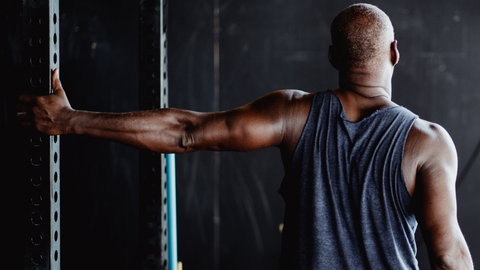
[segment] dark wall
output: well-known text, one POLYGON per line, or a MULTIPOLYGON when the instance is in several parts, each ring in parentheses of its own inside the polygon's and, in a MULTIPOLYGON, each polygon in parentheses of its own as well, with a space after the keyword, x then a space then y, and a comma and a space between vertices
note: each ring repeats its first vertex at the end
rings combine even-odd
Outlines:
MULTIPOLYGON (((214 258, 219 257, 219 269, 275 269, 279 255, 281 235, 279 229, 283 216, 283 201, 277 192, 283 176, 283 170, 277 148, 249 153, 219 153, 219 203, 214 206, 214 152, 177 155, 177 194, 179 257, 186 269, 215 269, 214 258), (215 206, 220 210, 219 235, 215 236, 213 215, 215 206), (214 249, 214 238, 220 242, 219 251, 214 249)), ((449 131, 457 147, 459 158, 459 172, 463 171, 480 137, 480 88, 479 69, 476 64, 480 58, 476 45, 480 40, 480 2, 464 0, 386 1, 371 1, 389 14, 394 25, 401 55, 393 80, 393 100, 417 113, 422 118, 439 123, 449 131)), ((221 110, 237 107, 277 89, 294 88, 313 92, 337 87, 336 71, 328 64, 329 26, 335 15, 353 1, 222 0, 220 16, 220 89, 219 106, 221 110)), ((61 183, 62 267, 66 269, 137 269, 138 262, 138 153, 132 148, 102 140, 76 136, 61 136, 61 183)), ((136 110, 138 106, 138 1, 60 1, 61 17, 61 79, 73 107, 79 109, 116 112, 136 110)), ((213 1, 195 0, 169 1, 168 31, 170 106, 199 111, 210 111, 214 108, 213 77, 213 1)), ((476 233, 480 220, 477 176, 480 172, 480 158, 473 157, 472 167, 457 190, 459 220, 475 261, 480 258, 480 235, 476 233)), ((14 68, 1 70, 18 74, 18 38, 14 15, 2 14, 2 22, 8 23, 7 32, 1 32, 1 60, 14 68)), ((2 87, 2 139, 13 136, 6 115, 11 115, 11 95, 2 87)), ((419 260, 422 268, 427 269, 428 263, 424 245, 419 237, 419 260)), ((5 172, 13 167, 5 165, 9 159, 3 158, 1 171, 5 172)), ((7 151, 7 143, 2 143, 2 153, 7 151)))

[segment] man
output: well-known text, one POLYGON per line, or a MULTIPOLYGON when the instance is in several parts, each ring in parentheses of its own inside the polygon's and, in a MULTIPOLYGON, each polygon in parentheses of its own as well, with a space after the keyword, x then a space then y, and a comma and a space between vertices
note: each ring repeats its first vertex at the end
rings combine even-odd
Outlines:
POLYGON ((457 221, 455 187, 457 160, 455 147, 447 132, 439 125, 422 120, 406 109, 391 101, 391 77, 400 57, 394 37, 393 27, 387 15, 377 7, 367 4, 356 4, 342 11, 331 24, 332 43, 329 54, 330 62, 339 72, 339 88, 314 94, 293 90, 276 91, 239 108, 223 112, 203 113, 174 109, 162 109, 150 111, 125 113, 103 113, 72 110, 60 82, 58 69, 53 76, 53 94, 39 97, 24 95, 20 97, 19 117, 25 125, 51 135, 66 134, 80 134, 109 139, 139 148, 168 153, 182 153, 205 150, 226 151, 249 151, 274 146, 280 148, 286 175, 279 190, 286 203, 285 222, 282 239, 281 269, 418 269, 414 234, 418 221, 428 249, 432 269, 473 269, 471 257, 457 221))

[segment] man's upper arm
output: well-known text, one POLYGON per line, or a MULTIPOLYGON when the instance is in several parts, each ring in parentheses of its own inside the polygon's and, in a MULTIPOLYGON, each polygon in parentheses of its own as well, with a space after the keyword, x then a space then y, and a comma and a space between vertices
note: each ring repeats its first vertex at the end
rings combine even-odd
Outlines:
POLYGON ((457 168, 457 156, 454 144, 447 132, 441 126, 420 120, 420 124, 417 123, 413 128, 419 128, 419 139, 422 145, 424 155, 423 159, 420 163, 416 179, 416 190, 414 195, 416 206, 416 215, 420 225, 424 239, 428 249, 432 269, 473 269, 471 258, 469 251, 457 220, 457 213, 455 183, 457 168))
POLYGON ((244 106, 228 111, 209 113, 200 113, 196 121, 186 126, 185 142, 187 151, 209 150, 224 151, 251 151, 267 147, 281 145, 284 139, 287 129, 286 125, 293 116, 299 101, 308 93, 294 90, 284 90, 270 93, 244 106))

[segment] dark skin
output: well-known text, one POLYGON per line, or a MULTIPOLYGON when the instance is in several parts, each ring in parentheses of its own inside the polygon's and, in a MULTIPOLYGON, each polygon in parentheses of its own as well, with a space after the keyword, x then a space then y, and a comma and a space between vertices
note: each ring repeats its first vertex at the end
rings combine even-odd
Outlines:
MULTIPOLYGON (((19 106, 19 118, 25 126, 29 126, 49 135, 72 134, 86 135, 112 140, 138 148, 165 153, 183 153, 206 150, 223 151, 249 151, 274 146, 280 148, 285 170, 288 171, 296 145, 301 135, 310 110, 313 94, 295 90, 286 90, 273 92, 239 108, 222 112, 204 113, 175 109, 161 109, 149 111, 125 113, 103 113, 82 111, 72 109, 59 80, 59 70, 53 74, 53 94, 45 96, 21 95, 19 106)), ((407 188, 415 203, 416 214, 430 257, 431 269, 473 269, 472 259, 457 220, 455 186, 457 167, 457 157, 455 147, 448 133, 440 126, 418 118, 414 123, 406 141, 402 167, 407 188)), ((396 41, 392 41, 389 52, 384 55, 379 63, 354 70, 339 71, 340 87, 332 91, 339 97, 349 121, 357 121, 378 110, 396 106, 391 100, 391 80, 394 68, 400 58, 396 41)), ((337 57, 330 52, 329 57, 333 67, 338 67, 337 57)))

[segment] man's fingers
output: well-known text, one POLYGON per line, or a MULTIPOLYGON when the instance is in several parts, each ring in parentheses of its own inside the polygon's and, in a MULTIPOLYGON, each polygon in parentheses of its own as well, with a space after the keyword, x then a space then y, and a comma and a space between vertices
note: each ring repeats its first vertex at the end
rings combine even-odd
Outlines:
POLYGON ((29 106, 23 103, 17 103, 16 107, 18 112, 25 112, 31 110, 31 106, 29 106))
POLYGON ((30 119, 30 114, 26 112, 18 112, 17 115, 17 119, 21 121, 23 125, 23 122, 28 121, 29 123, 30 119))
POLYGON ((27 94, 23 94, 19 96, 19 102, 21 103, 30 104, 35 103, 36 96, 35 95, 27 94))
POLYGON ((33 126, 31 122, 26 121, 22 121, 21 124, 23 126, 29 128, 33 126))
POLYGON ((26 112, 18 112, 17 115, 17 119, 20 124, 26 127, 32 127, 33 125, 31 117, 31 114, 30 114, 26 112))
POLYGON ((57 69, 56 68, 52 77, 52 87, 54 92, 55 92, 62 89, 63 91, 63 88, 61 84, 60 77, 60 72, 58 68, 57 69))

